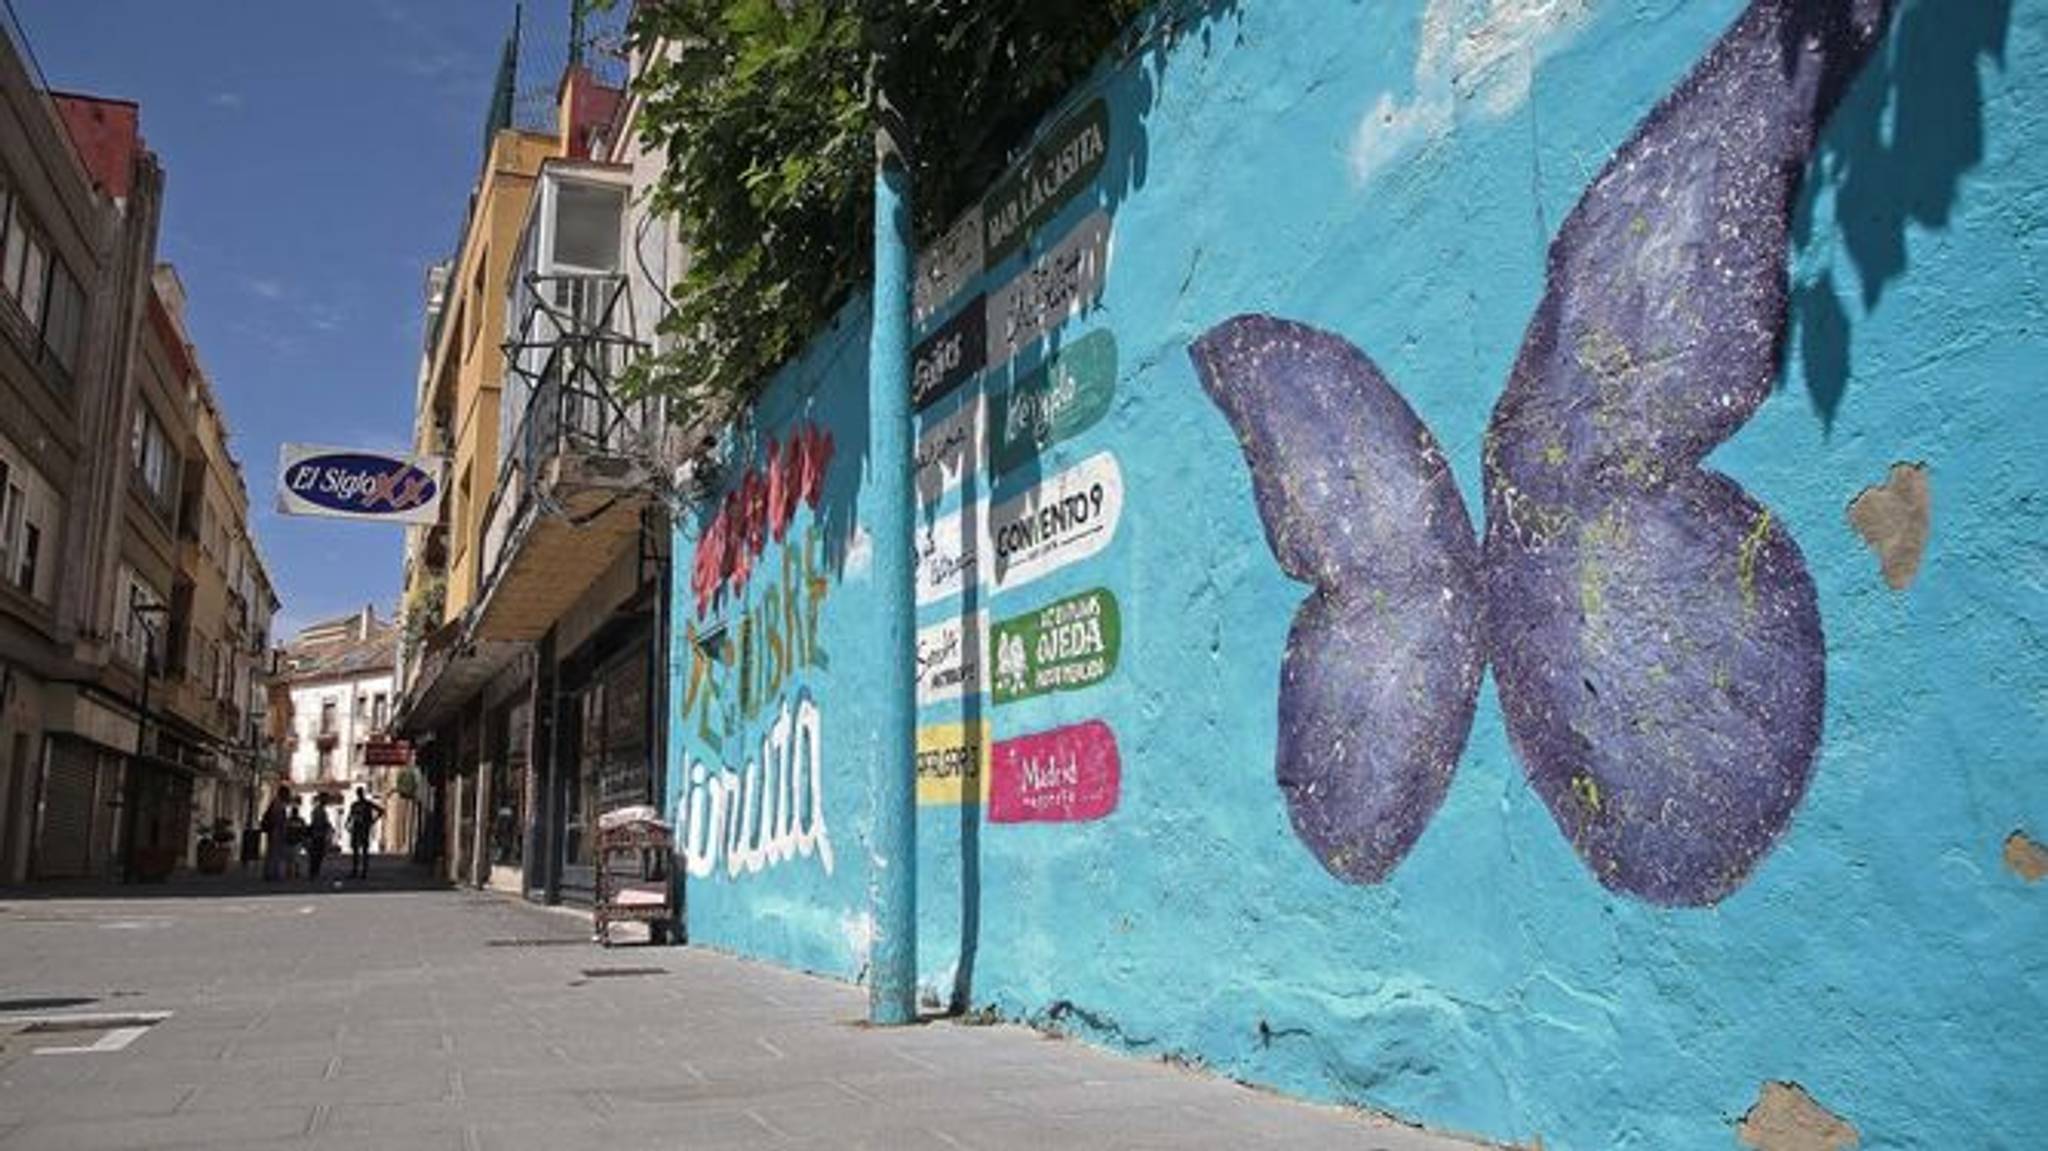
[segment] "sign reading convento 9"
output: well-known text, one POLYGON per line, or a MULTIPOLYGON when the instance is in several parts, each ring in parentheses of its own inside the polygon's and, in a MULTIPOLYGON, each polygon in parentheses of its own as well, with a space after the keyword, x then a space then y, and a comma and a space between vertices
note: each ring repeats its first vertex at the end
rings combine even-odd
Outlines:
POLYGON ((442 494, 442 459, 432 456, 411 456, 287 443, 280 450, 278 509, 283 514, 405 523, 435 523, 442 494))

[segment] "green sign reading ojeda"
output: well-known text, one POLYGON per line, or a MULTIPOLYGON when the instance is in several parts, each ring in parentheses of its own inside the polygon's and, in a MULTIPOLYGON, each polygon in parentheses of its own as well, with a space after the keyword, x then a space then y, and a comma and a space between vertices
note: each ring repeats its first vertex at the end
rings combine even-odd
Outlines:
POLYGON ((1098 329, 1067 346, 1044 365, 1006 390, 995 392, 990 399, 988 440, 992 473, 999 476, 1035 458, 1052 444, 1074 437, 1098 422, 1110 410, 1117 376, 1117 346, 1111 331, 1098 329))
POLYGON ((1079 690, 1101 682, 1115 672, 1120 646, 1120 621, 1116 598, 1110 591, 1098 588, 1058 601, 1031 612, 995 623, 990 638, 995 664, 991 687, 997 705, 1053 692, 1079 690))

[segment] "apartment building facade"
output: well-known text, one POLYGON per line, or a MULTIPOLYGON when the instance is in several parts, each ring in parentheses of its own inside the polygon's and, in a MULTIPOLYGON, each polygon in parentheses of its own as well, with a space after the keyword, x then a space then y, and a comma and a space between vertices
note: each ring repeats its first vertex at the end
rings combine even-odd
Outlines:
MULTIPOLYGON (((259 644, 248 642, 206 708, 184 706, 178 688, 190 672, 172 658, 192 623, 179 609, 179 589, 192 579, 182 539, 189 461, 198 458, 204 381, 182 326, 182 291, 154 262, 164 176, 141 134, 139 109, 131 102, 50 91, 11 34, 0 46, 0 474, 0 882, 76 877, 147 878, 166 872, 193 854, 193 820, 234 805, 222 797, 252 779, 263 750, 249 728, 259 644)), ((277 600, 248 535, 245 496, 231 534, 241 548, 236 580, 251 608, 239 616, 243 633, 266 631, 277 600)), ((208 642, 233 639, 204 628, 208 642)))
MULTIPOLYGON (((456 267, 472 267, 481 234, 508 235, 503 265, 454 278, 441 315, 444 344, 480 296, 497 323, 498 424, 491 454, 470 454, 458 435, 443 611, 406 666, 400 727, 419 744, 438 800, 444 861, 452 878, 553 902, 590 898, 595 820, 607 809, 661 802, 660 744, 667 526, 649 469, 666 429, 660 404, 627 398, 613 387, 620 370, 651 341, 671 262, 666 230, 639 219, 629 100, 620 84, 605 82, 573 52, 556 92, 556 122, 517 204, 474 201, 513 217, 474 218, 456 267)), ((408 579, 432 572, 430 545, 409 556, 408 579)))
POLYGON ((388 767, 374 761, 373 748, 388 737, 394 701, 394 661, 399 629, 367 606, 355 613, 313 625, 299 632, 282 651, 271 683, 273 706, 281 708, 286 766, 280 777, 297 795, 347 799, 359 786, 386 808, 387 816, 375 829, 373 851, 396 851, 410 848, 413 791, 403 775, 408 769, 388 767))

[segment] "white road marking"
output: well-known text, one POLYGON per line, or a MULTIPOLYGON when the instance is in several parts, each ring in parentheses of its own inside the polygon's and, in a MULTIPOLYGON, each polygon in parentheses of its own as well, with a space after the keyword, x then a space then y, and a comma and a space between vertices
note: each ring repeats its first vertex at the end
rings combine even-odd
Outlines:
POLYGON ((79 1046, 35 1048, 32 1053, 39 1055, 102 1053, 122 1050, 148 1030, 147 1026, 137 1027, 122 1027, 111 1029, 90 1045, 79 1046))

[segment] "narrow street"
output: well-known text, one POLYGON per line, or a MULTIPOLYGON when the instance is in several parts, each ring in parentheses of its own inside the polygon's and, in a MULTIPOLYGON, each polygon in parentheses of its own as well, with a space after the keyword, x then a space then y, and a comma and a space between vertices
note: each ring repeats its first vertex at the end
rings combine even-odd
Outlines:
POLYGON ((1449 1151, 1470 1147, 1344 1111, 1307 1106, 1170 1066, 1112 1055, 1012 1026, 930 1025, 887 1031, 864 1028, 862 990, 696 949, 593 946, 579 920, 482 893, 411 887, 409 871, 385 862, 369 884, 265 886, 233 878, 183 881, 163 888, 55 889, 0 898, 0 1149, 255 1148, 737 1148, 1352 1147, 1377 1151, 1449 1151))

